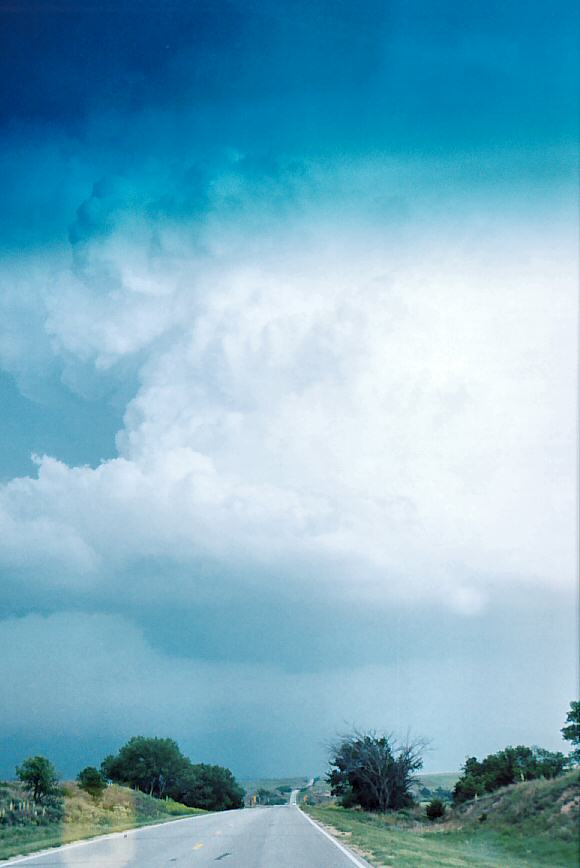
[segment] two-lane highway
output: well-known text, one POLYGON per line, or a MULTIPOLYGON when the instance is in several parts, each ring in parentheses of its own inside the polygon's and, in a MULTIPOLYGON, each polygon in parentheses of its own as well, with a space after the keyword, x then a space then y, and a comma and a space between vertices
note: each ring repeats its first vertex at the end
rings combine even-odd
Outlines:
POLYGON ((266 807, 203 815, 78 843, 37 855, 1 862, 1 866, 59 866, 63 868, 169 868, 215 868, 219 865, 234 868, 370 868, 369 863, 352 853, 325 833, 294 805, 277 807, 266 807))

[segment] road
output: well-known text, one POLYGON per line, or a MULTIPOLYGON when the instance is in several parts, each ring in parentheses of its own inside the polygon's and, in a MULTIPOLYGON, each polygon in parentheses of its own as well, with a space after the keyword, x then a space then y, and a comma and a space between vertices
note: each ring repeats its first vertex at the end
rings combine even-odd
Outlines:
POLYGON ((64 868, 163 868, 204 868, 221 866, 235 868, 370 868, 369 864, 328 836, 294 805, 263 807, 203 815, 108 836, 88 842, 83 842, 32 856, 1 862, 0 866, 60 866, 64 868))

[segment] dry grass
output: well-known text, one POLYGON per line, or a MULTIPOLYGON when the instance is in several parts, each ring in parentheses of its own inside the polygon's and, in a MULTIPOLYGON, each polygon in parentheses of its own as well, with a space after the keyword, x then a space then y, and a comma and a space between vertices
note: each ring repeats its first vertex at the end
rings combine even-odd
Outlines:
MULTIPOLYGON (((64 799, 64 816, 61 822, 44 822, 23 816, 22 822, 17 825, 0 824, 0 858, 30 853, 40 849, 57 846, 79 840, 159 822, 166 822, 174 818, 204 813, 200 810, 184 806, 170 800, 162 801, 117 785, 112 785, 105 790, 102 797, 94 798, 79 788, 76 783, 67 783, 63 785, 64 799)), ((0 805, 27 798, 25 791, 18 784, 7 784, 0 788, 0 805)))

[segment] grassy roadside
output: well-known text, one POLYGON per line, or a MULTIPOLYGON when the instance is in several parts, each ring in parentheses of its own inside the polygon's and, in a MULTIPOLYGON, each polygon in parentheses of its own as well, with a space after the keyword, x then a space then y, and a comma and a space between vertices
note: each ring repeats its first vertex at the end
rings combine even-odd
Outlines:
MULTIPOLYGON (((115 785, 108 788, 100 799, 95 799, 71 783, 64 785, 64 816, 61 821, 44 823, 27 816, 25 809, 17 824, 7 825, 0 820, 0 859, 29 854, 47 848, 56 847, 79 840, 167 821, 173 819, 207 813, 199 809, 190 808, 170 800, 161 801, 139 792, 115 785)), ((5 810, 25 799, 25 795, 19 786, 14 784, 0 785, 0 809, 5 810)))
POLYGON ((479 866, 483 868, 571 868, 579 865, 578 825, 580 802, 580 773, 575 772, 552 781, 535 781, 506 788, 452 813, 445 823, 429 824, 419 812, 404 812, 394 815, 376 815, 329 805, 304 808, 311 817, 335 832, 343 841, 359 850, 376 866, 396 866, 400 868, 415 868, 419 865, 464 868, 479 866))

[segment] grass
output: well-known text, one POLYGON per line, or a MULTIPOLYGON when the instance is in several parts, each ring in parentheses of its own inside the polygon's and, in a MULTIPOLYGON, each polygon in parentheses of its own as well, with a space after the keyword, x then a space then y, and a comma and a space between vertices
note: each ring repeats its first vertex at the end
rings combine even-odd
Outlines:
MULTIPOLYGON (((100 835, 167 821, 175 818, 189 816, 205 812, 198 809, 187 807, 171 800, 165 801, 158 800, 139 792, 115 785, 108 787, 100 799, 95 799, 83 791, 73 782, 64 785, 64 819, 60 822, 52 822, 42 826, 23 817, 22 825, 5 825, 0 822, 0 859, 21 855, 100 835)), ((26 794, 18 784, 0 784, 0 808, 14 801, 27 799, 26 794)))
POLYGON ((388 815, 378 815, 331 806, 307 807, 307 811, 314 819, 331 828, 346 842, 363 852, 374 865, 414 868, 419 865, 464 868, 479 866, 483 868, 533 868, 544 866, 551 868, 569 868, 580 865, 578 830, 580 802, 580 772, 572 772, 553 781, 535 781, 506 788, 451 812, 446 822, 430 824, 418 810, 388 815))

